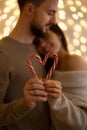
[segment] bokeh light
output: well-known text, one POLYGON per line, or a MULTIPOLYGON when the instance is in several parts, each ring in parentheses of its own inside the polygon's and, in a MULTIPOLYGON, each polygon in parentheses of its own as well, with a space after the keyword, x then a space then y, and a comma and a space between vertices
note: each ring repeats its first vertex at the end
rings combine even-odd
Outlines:
MULTIPOLYGON (((87 1, 85 0, 58 0, 60 1, 58 7, 59 9, 57 14, 58 14, 57 18, 59 19, 57 21, 59 25, 63 30, 66 36, 68 43, 68 47, 71 54, 76 54, 82 56, 86 59, 87 62, 87 36, 86 38, 87 28, 87 1), (58 12, 61 12, 62 11, 64 15, 64 20, 61 16, 60 18, 60 13, 58 12), (64 8, 59 8, 62 7, 64 8)), ((62 14, 61 15, 62 17, 62 14)))

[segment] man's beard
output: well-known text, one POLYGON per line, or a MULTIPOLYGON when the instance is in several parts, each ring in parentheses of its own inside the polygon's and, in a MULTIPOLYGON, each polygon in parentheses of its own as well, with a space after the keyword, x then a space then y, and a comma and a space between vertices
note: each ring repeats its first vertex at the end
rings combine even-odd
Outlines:
POLYGON ((31 26, 31 30, 33 34, 37 37, 44 37, 45 33, 42 29, 41 31, 41 28, 37 27, 38 25, 37 26, 33 24, 31 26))

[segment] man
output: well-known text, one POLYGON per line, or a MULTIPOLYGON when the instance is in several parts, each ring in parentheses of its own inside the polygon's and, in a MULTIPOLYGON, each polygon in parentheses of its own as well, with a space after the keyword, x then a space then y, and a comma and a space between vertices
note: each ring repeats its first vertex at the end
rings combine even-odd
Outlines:
MULTIPOLYGON (((51 128, 49 109, 48 103, 46 101, 48 100, 48 96, 55 98, 59 97, 61 93, 61 87, 60 82, 52 81, 46 81, 44 82, 40 79, 32 78, 32 73, 29 71, 27 63, 27 59, 29 54, 37 51, 35 47, 32 43, 34 38, 38 31, 38 35, 42 35, 48 30, 51 25, 55 23, 55 15, 57 8, 57 0, 18 0, 18 2, 20 10, 20 16, 18 22, 16 26, 9 36, 4 38, 0 41, 0 129, 7 130, 50 130, 51 128), (47 88, 45 87, 48 86, 47 88)), ((32 61, 34 66, 38 73, 39 77, 43 78, 44 76, 44 69, 35 59, 33 60, 32 61)))
POLYGON ((40 34, 41 34, 47 30, 48 30, 51 25, 55 23, 56 19, 55 21, 55 15, 57 8, 57 0, 36 0, 38 1, 32 0, 28 0, 24 1, 22 0, 18 0, 20 11, 20 15, 19 20, 15 28, 11 34, 10 33, 10 37, 11 37, 23 43, 26 43, 31 44, 35 36, 35 34, 36 36, 38 31, 39 33, 40 34))

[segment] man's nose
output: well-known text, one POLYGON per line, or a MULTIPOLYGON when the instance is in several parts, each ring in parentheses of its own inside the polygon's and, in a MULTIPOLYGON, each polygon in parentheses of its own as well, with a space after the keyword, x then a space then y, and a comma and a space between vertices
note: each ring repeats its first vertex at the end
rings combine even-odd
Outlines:
POLYGON ((50 19, 51 24, 56 24, 56 15, 55 15, 53 17, 52 15, 51 21, 50 19))

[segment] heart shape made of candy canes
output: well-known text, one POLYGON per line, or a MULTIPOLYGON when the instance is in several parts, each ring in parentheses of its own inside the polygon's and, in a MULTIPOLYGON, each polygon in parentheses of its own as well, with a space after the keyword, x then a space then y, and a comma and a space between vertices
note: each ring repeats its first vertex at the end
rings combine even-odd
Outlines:
POLYGON ((50 79, 50 78, 52 74, 55 69, 56 66, 58 62, 58 57, 57 53, 49 52, 45 55, 45 56, 43 60, 43 62, 40 56, 36 53, 33 53, 29 55, 27 60, 28 66, 30 70, 34 76, 34 77, 39 78, 32 64, 31 60, 34 56, 36 58, 41 65, 45 65, 47 61, 47 60, 49 57, 53 57, 54 58, 54 62, 46 77, 45 79, 50 79))

